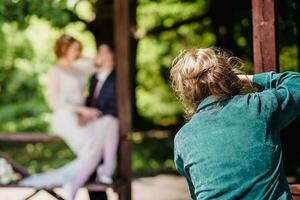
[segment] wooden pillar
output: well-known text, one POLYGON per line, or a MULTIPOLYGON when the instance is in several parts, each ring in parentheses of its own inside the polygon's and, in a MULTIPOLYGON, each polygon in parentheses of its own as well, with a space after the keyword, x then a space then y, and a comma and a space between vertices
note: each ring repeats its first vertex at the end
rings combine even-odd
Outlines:
MULTIPOLYGON (((279 71, 278 60, 278 53, 276 39, 276 15, 275 0, 252 0, 253 31, 253 41, 254 63, 254 69, 255 73, 265 72, 270 71, 279 71)), ((299 154, 299 139, 297 133, 293 130, 299 130, 299 123, 300 117, 281 132, 281 138, 284 158, 296 159, 295 156, 299 154)), ((300 184, 293 185, 289 185, 292 195, 292 199, 300 200, 300 184)), ((291 172, 285 172, 288 174, 291 172)))
POLYGON ((130 34, 129 29, 129 25, 128 0, 114 0, 114 28, 115 50, 115 55, 117 78, 118 111, 120 123, 121 140, 120 141, 119 155, 120 175, 126 182, 126 186, 121 192, 119 198, 121 200, 131 200, 131 143, 129 139, 129 135, 132 127, 131 105, 130 101, 132 93, 130 89, 131 83, 130 75, 129 54, 129 38, 130 34))
POLYGON ((254 72, 258 73, 270 71, 279 71, 278 56, 276 37, 276 15, 275 0, 252 0, 252 13, 253 35, 253 46, 254 68, 254 72))
POLYGON ((300 71, 300 1, 298 0, 297 0, 294 2, 295 6, 294 15, 296 31, 297 50, 297 61, 298 67, 297 69, 299 73, 300 71))

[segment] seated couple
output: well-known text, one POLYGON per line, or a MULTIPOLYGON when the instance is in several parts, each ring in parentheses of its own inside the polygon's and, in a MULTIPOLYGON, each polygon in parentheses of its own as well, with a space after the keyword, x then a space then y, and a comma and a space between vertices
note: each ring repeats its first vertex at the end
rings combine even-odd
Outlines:
MULTIPOLYGON (((106 44, 100 45, 98 52, 95 58, 80 58, 81 54, 81 45, 79 41, 72 37, 64 34, 57 39, 55 46, 55 53, 58 59, 57 64, 49 70, 48 95, 48 104, 53 111, 51 123, 53 131, 60 136, 76 155, 76 159, 62 167, 53 171, 34 175, 22 180, 20 184, 26 186, 32 186, 36 188, 50 188, 56 186, 63 186, 67 191, 67 199, 74 199, 77 191, 84 185, 96 170, 96 182, 111 183, 113 174, 114 166, 119 139, 119 128, 117 116, 116 89, 116 74, 114 69, 113 54, 112 49, 106 44), (86 80, 90 76, 89 93, 86 99, 84 93, 86 86, 86 80)), ((100 198, 94 193, 90 193, 90 197, 100 198)), ((106 199, 106 195, 102 193, 103 198, 106 199)))

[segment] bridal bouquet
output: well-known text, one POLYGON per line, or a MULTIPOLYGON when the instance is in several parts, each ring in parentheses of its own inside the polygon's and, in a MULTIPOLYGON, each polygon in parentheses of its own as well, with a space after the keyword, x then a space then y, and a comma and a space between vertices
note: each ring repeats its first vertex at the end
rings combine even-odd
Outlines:
POLYGON ((7 162, 4 158, 0 158, 0 184, 8 184, 17 180, 18 178, 18 174, 14 172, 14 171, 10 163, 7 162))

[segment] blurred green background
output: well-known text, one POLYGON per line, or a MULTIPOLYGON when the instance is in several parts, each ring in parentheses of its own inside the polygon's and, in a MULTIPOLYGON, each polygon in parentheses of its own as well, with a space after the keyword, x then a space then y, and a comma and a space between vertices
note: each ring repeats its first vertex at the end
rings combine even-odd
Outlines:
MULTIPOLYGON (((130 0, 130 27, 132 38, 132 66, 137 79, 134 83, 135 95, 133 99, 134 106, 133 157, 133 169, 135 175, 175 172, 173 161, 173 138, 174 134, 184 121, 182 108, 171 89, 169 83, 169 71, 173 58, 183 49, 214 46, 224 47, 243 59, 246 65, 245 71, 249 73, 253 73, 252 54, 252 40, 251 1, 229 0, 130 0)), ((55 64, 55 57, 53 51, 54 40, 62 33, 67 33, 79 39, 83 44, 83 55, 88 56, 94 56, 98 45, 102 42, 111 42, 113 37, 112 16, 112 1, 108 0, 1 0, 0 6, 0 132, 7 134, 19 132, 35 133, 40 132, 52 134, 48 123, 52 114, 45 101, 47 74, 48 69, 55 64)), ((28 168, 33 173, 58 167, 71 160, 74 156, 70 150, 62 143, 52 143, 16 144, 0 143, 0 150, 28 168)), ((300 41, 298 32, 299 23, 298 1, 287 0, 278 2, 278 36, 281 71, 292 70, 297 71, 299 67, 297 45, 300 41)))

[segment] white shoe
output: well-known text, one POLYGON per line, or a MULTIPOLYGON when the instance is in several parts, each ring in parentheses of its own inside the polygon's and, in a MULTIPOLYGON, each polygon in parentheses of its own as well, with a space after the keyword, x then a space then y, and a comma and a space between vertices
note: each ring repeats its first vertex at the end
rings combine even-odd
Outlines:
POLYGON ((62 187, 63 189, 66 193, 66 200, 74 200, 75 196, 74 192, 72 190, 72 185, 70 184, 64 184, 62 187))
POLYGON ((106 176, 100 175, 97 174, 96 181, 97 183, 112 184, 113 182, 112 178, 106 176))

